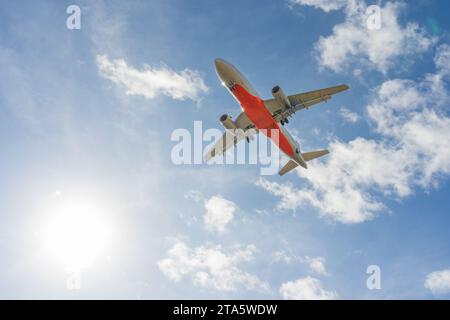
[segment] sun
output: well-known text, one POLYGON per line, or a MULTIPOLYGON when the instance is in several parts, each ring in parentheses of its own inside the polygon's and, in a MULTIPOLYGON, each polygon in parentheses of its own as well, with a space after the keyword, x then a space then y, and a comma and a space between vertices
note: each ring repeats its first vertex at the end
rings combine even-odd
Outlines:
POLYGON ((63 264, 65 268, 78 269, 90 267, 97 261, 105 257, 106 253, 111 241, 112 227, 106 210, 94 202, 81 199, 67 201, 60 199, 52 208, 43 222, 42 234, 44 249, 51 258, 63 264))

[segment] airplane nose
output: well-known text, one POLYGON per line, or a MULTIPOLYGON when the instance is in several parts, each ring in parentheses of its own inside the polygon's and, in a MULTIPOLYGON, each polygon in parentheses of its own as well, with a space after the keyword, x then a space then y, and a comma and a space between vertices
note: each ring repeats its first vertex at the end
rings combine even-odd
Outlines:
POLYGON ((227 81, 227 66, 228 66, 226 62, 222 59, 217 58, 214 62, 215 64, 215 66, 216 72, 221 81, 224 83, 227 81))
POLYGON ((215 58, 215 67, 216 69, 219 73, 225 68, 226 64, 224 60, 222 59, 217 58, 216 60, 215 58))
POLYGON ((216 58, 214 62, 215 62, 216 66, 220 64, 223 64, 224 62, 224 60, 219 58, 216 58))

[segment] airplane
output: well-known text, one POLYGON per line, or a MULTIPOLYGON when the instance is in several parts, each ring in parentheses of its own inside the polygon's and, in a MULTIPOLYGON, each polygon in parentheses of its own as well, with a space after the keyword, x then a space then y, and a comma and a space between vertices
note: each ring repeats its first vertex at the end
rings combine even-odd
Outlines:
POLYGON ((307 169, 307 162, 330 153, 325 149, 302 153, 298 144, 284 127, 296 111, 307 109, 315 104, 328 101, 335 94, 346 90, 350 87, 344 84, 323 89, 286 96, 280 86, 274 86, 272 90, 273 99, 262 100, 256 91, 242 74, 230 63, 222 59, 215 59, 215 67, 218 77, 222 83, 241 106, 242 111, 234 121, 227 113, 220 117, 221 124, 227 129, 224 134, 205 155, 205 161, 210 161, 213 157, 224 154, 230 148, 245 138, 249 142, 253 135, 261 131, 276 144, 281 151, 288 156, 289 160, 279 172, 280 177, 299 166, 307 169), (273 135, 274 129, 278 134, 273 135))

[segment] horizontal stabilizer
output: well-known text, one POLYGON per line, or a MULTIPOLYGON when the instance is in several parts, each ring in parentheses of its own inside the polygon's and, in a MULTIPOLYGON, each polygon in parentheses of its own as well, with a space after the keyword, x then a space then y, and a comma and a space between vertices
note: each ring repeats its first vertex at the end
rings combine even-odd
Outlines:
POLYGON ((324 149, 323 150, 319 150, 305 153, 302 153, 303 160, 307 162, 320 157, 328 154, 329 152, 328 150, 324 149))
POLYGON ((279 175, 282 176, 290 171, 294 169, 298 166, 298 163, 293 160, 289 160, 287 164, 279 171, 279 175))

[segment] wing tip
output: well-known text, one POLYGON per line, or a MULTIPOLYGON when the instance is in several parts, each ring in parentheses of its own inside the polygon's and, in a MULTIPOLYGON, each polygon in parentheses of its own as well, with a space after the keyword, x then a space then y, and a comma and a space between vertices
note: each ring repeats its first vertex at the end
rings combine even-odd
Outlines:
POLYGON ((343 84, 338 85, 334 88, 339 89, 341 90, 339 91, 342 91, 350 89, 350 86, 347 84, 343 83, 343 84))

